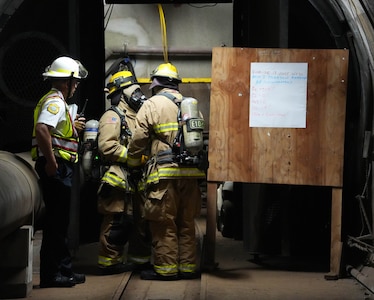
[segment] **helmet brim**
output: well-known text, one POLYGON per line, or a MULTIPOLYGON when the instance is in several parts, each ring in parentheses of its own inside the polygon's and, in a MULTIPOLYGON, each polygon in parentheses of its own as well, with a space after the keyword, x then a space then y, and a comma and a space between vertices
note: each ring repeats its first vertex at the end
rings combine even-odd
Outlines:
POLYGON ((153 89, 153 88, 161 85, 161 83, 158 79, 157 77, 154 77, 150 86, 149 87, 150 90, 153 89))
POLYGON ((178 84, 181 83, 181 80, 171 79, 173 78, 161 77, 154 77, 151 84, 149 88, 150 90, 156 87, 161 87, 165 88, 178 89, 178 84))

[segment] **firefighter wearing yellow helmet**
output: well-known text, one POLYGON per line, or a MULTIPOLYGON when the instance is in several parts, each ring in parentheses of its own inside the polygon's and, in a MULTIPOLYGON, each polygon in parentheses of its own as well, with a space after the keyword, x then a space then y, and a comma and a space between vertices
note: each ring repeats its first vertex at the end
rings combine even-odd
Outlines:
POLYGON ((152 82, 149 88, 152 89, 159 87, 163 87, 167 88, 169 87, 173 89, 180 83, 182 82, 181 78, 179 76, 177 68, 172 64, 170 63, 163 63, 158 66, 151 74, 151 78, 152 82))
POLYGON ((66 56, 62 56, 54 60, 42 75, 51 83, 51 90, 40 99, 34 110, 34 122, 31 154, 35 164, 35 168, 40 178, 46 212, 40 256, 40 288, 55 287, 70 287, 76 284, 85 282, 85 275, 73 272, 69 250, 66 243, 69 220, 70 203, 74 172, 78 157, 79 132, 84 128, 84 119, 76 120, 72 119, 67 102, 73 95, 80 80, 86 78, 87 71, 80 62, 66 56))
POLYGON ((107 97, 111 101, 111 106, 102 116, 99 122, 98 145, 99 152, 104 161, 109 167, 102 177, 98 193, 98 212, 103 215, 101 228, 98 258, 98 266, 103 275, 120 273, 149 267, 151 251, 150 244, 147 240, 146 223, 141 214, 144 201, 136 186, 130 181, 126 163, 127 159, 127 146, 135 127, 135 119, 136 113, 146 99, 132 73, 128 71, 121 71, 112 75, 106 87, 107 97), (129 242, 127 258, 127 262, 124 262, 124 246, 129 242))
POLYGON ((180 165, 176 160, 172 149, 179 130, 178 117, 179 109, 177 103, 181 101, 183 97, 179 90, 180 78, 176 67, 170 63, 163 63, 157 67, 151 75, 152 82, 150 86, 154 95, 145 102, 138 112, 136 118, 136 129, 128 147, 128 158, 127 162, 129 167, 136 168, 141 165, 141 158, 144 153, 150 153, 150 158, 145 166, 146 192, 145 217, 149 220, 154 256, 154 265, 152 269, 141 272, 141 278, 145 280, 165 280, 192 279, 198 277, 195 231, 195 217, 199 215, 201 206, 201 195, 198 180, 206 177, 205 173, 194 166, 188 166, 180 165))

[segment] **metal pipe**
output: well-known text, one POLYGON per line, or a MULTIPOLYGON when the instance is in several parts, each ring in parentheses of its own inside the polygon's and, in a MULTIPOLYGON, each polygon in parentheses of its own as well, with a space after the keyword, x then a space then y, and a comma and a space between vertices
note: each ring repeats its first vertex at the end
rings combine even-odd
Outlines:
POLYGON ((346 268, 347 272, 350 274, 360 283, 372 293, 374 293, 374 286, 372 282, 372 278, 371 278, 367 275, 361 272, 361 271, 365 271, 365 267, 360 271, 356 269, 352 266, 348 265, 346 268))
MULTIPOLYGON (((163 48, 159 47, 146 47, 142 46, 132 47, 127 47, 125 44, 124 47, 118 47, 120 46, 110 48, 106 48, 106 59, 116 56, 123 56, 125 53, 130 55, 147 56, 163 56, 163 48)), ((205 56, 210 57, 212 54, 212 48, 183 48, 169 47, 168 52, 169 56, 205 56)))
POLYGON ((0 151, 0 240, 24 225, 30 225, 35 226, 41 219, 44 208, 41 191, 38 181, 39 177, 30 164, 18 155, 4 151, 0 151))

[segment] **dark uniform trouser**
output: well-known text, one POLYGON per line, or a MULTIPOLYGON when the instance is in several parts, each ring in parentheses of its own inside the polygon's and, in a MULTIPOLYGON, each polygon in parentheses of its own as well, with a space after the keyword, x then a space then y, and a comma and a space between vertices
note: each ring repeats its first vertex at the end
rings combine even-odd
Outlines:
POLYGON ((74 165, 57 157, 58 167, 57 174, 53 177, 46 176, 45 167, 46 161, 44 157, 41 157, 36 161, 35 168, 40 178, 43 193, 43 197, 45 204, 45 218, 43 226, 43 234, 40 255, 40 281, 46 281, 51 280, 57 275, 72 276, 72 270, 71 257, 67 243, 67 234, 69 223, 71 193, 71 189, 73 178, 73 171, 74 165))
POLYGON ((155 271, 163 275, 173 275, 178 272, 192 272, 196 271, 196 262, 197 258, 196 251, 195 222, 195 218, 200 214, 201 206, 201 194, 197 179, 167 179, 161 181, 152 190, 148 197, 146 205, 146 217, 149 221, 152 238, 152 244, 154 248, 154 265, 155 271), (162 195, 162 199, 152 199, 152 195, 162 195))

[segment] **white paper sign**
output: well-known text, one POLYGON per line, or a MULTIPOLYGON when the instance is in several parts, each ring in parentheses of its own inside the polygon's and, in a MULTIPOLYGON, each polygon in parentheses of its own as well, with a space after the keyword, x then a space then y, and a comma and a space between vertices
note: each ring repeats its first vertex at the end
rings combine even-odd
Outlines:
POLYGON ((250 84, 250 106, 249 127, 256 127, 291 128, 306 128, 306 108, 308 63, 251 63, 250 84))

